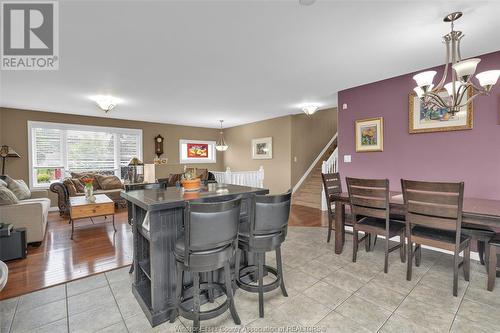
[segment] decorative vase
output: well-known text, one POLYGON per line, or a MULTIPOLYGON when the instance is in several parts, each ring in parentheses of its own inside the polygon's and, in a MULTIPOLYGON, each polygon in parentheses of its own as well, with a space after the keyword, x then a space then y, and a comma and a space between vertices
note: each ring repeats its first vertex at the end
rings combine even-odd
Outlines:
POLYGON ((85 194, 85 198, 88 200, 90 200, 90 198, 94 197, 94 201, 95 199, 95 198, 93 194, 93 188, 92 184, 89 186, 85 186, 84 192, 85 194))

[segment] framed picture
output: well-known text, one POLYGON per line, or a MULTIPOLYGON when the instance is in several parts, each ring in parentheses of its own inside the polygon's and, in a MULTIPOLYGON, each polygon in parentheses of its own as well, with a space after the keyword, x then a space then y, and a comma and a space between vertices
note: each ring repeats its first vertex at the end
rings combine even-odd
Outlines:
POLYGON ((264 138, 252 139, 252 159, 272 159, 272 137, 268 137, 264 138))
POLYGON ((356 119, 355 128, 356 148, 356 152, 378 152, 383 151, 383 120, 382 116, 377 118, 373 118, 357 120, 356 119))
POLYGON ((179 142, 179 155, 181 164, 202 163, 216 163, 216 158, 215 141, 192 140, 181 139, 179 142))
POLYGON ((190 158, 208 158, 208 144, 202 143, 187 143, 187 156, 190 158))
MULTIPOLYGON (((473 128, 473 103, 470 103, 462 108, 459 112, 452 116, 447 111, 447 109, 431 108, 427 108, 423 106, 415 92, 409 93, 409 133, 421 133, 447 131, 464 130, 473 128)), ((447 99, 451 99, 444 88, 439 94, 440 98, 447 99)), ((473 93, 472 88, 469 88, 467 94, 467 98, 471 97, 473 93)))

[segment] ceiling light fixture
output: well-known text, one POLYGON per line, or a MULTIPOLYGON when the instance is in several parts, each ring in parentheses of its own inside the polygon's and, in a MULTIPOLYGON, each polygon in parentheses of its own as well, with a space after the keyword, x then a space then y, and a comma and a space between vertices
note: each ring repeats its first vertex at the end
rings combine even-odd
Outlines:
POLYGON ((308 115, 311 115, 315 113, 319 109, 319 105, 315 104, 309 104, 301 107, 302 111, 308 115))
POLYGON ((436 71, 426 71, 413 76, 418 86, 414 90, 426 108, 438 110, 445 109, 452 117, 457 113, 465 106, 472 102, 474 98, 480 95, 489 95, 492 88, 497 82, 500 75, 500 70, 490 70, 477 74, 476 78, 479 82, 479 86, 472 82, 472 78, 477 66, 481 59, 477 58, 462 60, 460 50, 460 43, 464 35, 461 31, 454 31, 454 22, 462 16, 462 12, 455 12, 446 16, 443 21, 451 23, 451 31, 442 38, 446 46, 446 63, 443 75, 438 84, 434 86, 433 81, 436 71), (452 68, 451 73, 451 82, 445 84, 450 63, 452 68), (447 91, 448 96, 443 97, 442 92, 443 88, 447 91), (471 94, 467 95, 470 90, 471 94))
POLYGON ((226 143, 224 138, 223 129, 222 124, 223 126, 223 120, 220 120, 220 128, 219 137, 216 143, 216 147, 215 147, 217 151, 225 151, 228 149, 228 145, 226 143))
POLYGON ((107 113, 116 107, 116 105, 120 103, 122 100, 118 98, 114 97, 110 95, 94 95, 96 96, 91 96, 90 99, 94 101, 98 106, 98 107, 106 113, 107 113))
POLYGON ((305 6, 309 6, 315 3, 316 0, 299 0, 299 4, 305 6))

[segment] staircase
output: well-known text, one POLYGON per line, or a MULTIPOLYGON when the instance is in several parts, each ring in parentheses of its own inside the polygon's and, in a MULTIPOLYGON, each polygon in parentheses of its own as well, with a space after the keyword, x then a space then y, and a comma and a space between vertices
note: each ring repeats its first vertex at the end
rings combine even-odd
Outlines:
POLYGON ((292 204, 297 205, 305 206, 318 209, 321 209, 322 203, 322 191, 323 187, 321 174, 323 162, 329 159, 337 147, 337 140, 335 139, 318 161, 314 166, 307 177, 299 188, 295 192, 292 197, 292 204))

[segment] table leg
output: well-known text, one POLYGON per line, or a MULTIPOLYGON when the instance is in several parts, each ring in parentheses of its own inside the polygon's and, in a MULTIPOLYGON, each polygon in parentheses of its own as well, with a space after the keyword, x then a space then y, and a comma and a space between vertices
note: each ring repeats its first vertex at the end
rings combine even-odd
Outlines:
POLYGON ((344 228, 345 220, 345 208, 343 202, 336 201, 335 204, 335 253, 340 254, 342 253, 345 237, 345 232, 344 228))
POLYGON ((115 225, 115 216, 113 213, 112 218, 113 227, 115 232, 117 231, 115 225))
POLYGON ((74 226, 74 222, 72 218, 70 218, 71 228, 71 240, 73 240, 74 226))

